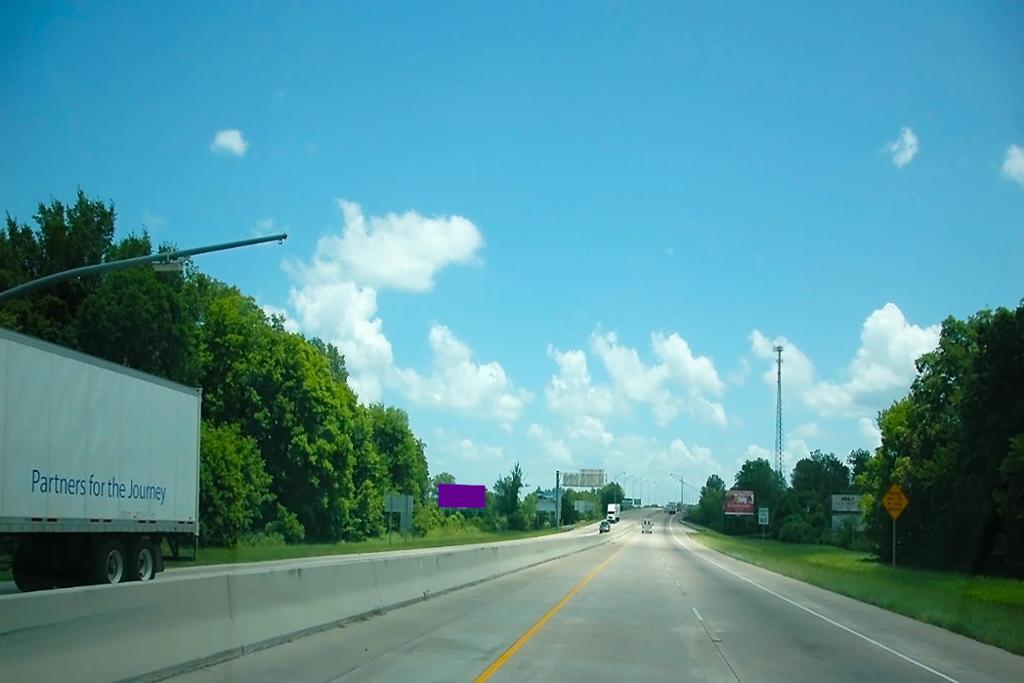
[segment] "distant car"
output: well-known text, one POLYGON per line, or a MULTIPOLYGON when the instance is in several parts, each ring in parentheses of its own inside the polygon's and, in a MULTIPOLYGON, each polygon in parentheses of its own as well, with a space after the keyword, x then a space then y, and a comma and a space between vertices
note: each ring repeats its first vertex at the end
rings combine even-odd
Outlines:
POLYGON ((599 533, 610 532, 611 528, 611 523, 607 520, 602 520, 599 527, 599 533))
POLYGON ((653 534, 653 521, 649 518, 645 518, 642 522, 641 527, 642 533, 649 533, 653 534))

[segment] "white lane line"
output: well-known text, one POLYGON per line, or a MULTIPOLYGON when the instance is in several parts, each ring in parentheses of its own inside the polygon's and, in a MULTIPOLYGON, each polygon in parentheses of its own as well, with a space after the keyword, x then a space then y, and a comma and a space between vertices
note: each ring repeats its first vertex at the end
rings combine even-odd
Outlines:
POLYGON ((686 547, 677 537, 674 530, 670 526, 670 532, 675 542, 681 547, 687 550, 692 554, 728 573, 796 607, 865 641, 937 676, 951 683, 960 683, 959 681, 880 642, 799 603, 781 594, 706 557, 704 553, 696 552, 686 547))
POLYGON ((699 621, 703 622, 703 619, 696 607, 691 607, 692 610, 696 616, 699 621))

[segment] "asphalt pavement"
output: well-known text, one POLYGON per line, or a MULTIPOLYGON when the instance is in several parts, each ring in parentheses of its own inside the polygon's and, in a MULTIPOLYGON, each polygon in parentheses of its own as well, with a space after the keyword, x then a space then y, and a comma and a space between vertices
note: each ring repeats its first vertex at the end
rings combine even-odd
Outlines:
POLYGON ((635 512, 614 527, 610 543, 545 564, 175 677, 179 683, 210 683, 228 681, 480 681, 557 680, 561 683, 624 679, 646 681, 962 681, 1024 681, 1024 658, 981 643, 728 558, 709 550, 690 538, 690 530, 654 510, 655 534, 641 534, 635 512))

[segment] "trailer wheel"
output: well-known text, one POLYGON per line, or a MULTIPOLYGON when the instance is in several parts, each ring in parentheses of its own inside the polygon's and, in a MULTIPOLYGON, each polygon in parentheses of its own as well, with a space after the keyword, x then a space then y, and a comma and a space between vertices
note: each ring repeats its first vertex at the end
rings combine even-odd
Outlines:
POLYGON ((92 560, 90 580, 94 583, 103 584, 114 584, 121 583, 126 578, 126 556, 124 544, 116 538, 101 539, 95 546, 95 550, 92 560))
POLYGON ((147 538, 136 539, 131 545, 128 555, 128 573, 127 580, 134 581, 148 581, 154 579, 156 572, 156 561, 154 544, 147 538))

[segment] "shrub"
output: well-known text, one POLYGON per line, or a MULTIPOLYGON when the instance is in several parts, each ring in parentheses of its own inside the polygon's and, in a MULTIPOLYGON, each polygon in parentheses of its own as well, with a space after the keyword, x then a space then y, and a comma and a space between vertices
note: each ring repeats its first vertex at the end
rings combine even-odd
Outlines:
POLYGON ((295 544, 303 542, 305 538, 305 529, 294 513, 288 510, 279 503, 277 505, 277 517, 265 526, 265 533, 269 535, 276 535, 283 538, 284 542, 290 544, 295 544))
POLYGON ((819 535, 808 522, 799 517, 791 517, 778 529, 778 540, 790 543, 815 543, 819 541, 819 535))

